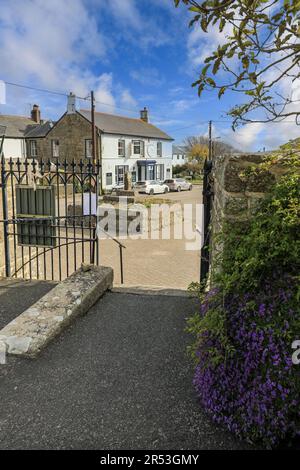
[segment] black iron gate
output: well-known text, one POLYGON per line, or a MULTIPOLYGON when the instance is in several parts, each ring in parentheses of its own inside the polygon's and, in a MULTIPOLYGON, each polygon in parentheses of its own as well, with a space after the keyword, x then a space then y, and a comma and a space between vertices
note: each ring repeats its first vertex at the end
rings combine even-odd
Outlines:
POLYGON ((23 161, 19 159, 6 161, 2 156, 1 163, 2 219, 3 231, 4 260, 0 260, 0 265, 5 265, 5 276, 51 280, 61 280, 67 277, 83 263, 99 265, 99 241, 96 233, 99 184, 99 164, 94 165, 90 162, 46 162, 29 159, 23 161))
POLYGON ((211 225, 210 227, 211 219, 212 202, 213 194, 213 184, 212 173, 213 165, 212 160, 206 160, 204 166, 203 190, 204 220, 204 226, 203 245, 201 249, 201 256, 200 279, 201 282, 206 282, 209 272, 210 262, 210 253, 211 231, 211 225))

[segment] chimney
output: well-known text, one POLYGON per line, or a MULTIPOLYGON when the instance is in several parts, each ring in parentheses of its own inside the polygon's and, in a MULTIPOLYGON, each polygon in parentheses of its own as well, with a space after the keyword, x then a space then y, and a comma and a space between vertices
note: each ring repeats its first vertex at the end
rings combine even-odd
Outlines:
POLYGON ((75 94, 71 92, 68 96, 67 110, 67 114, 75 114, 76 112, 76 98, 75 94))
POLYGON ((41 114, 40 109, 38 105, 34 104, 31 113, 31 119, 34 121, 38 124, 40 124, 41 118, 41 114))
POLYGON ((147 123, 149 122, 148 114, 148 110, 145 106, 144 109, 140 111, 140 119, 147 123))

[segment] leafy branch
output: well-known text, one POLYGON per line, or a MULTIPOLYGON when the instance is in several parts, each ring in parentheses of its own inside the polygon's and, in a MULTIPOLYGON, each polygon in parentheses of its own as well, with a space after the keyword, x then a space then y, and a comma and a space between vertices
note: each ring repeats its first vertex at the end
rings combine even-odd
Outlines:
POLYGON ((300 77, 299 67, 300 59, 300 0, 269 1, 265 0, 208 0, 200 2, 193 0, 174 0, 176 8, 182 3, 186 5, 194 16, 190 22, 190 26, 199 25, 203 32, 207 33, 209 28, 218 27, 219 32, 223 32, 224 40, 211 55, 206 58, 198 79, 192 85, 198 88, 199 97, 206 90, 216 89, 220 99, 228 90, 245 95, 247 101, 230 109, 228 115, 233 118, 233 130, 241 123, 254 122, 270 122, 279 121, 288 117, 299 118, 300 112, 293 105, 297 100, 293 100, 292 89, 292 83, 300 77), (279 87, 283 84, 283 80, 289 80, 288 92, 278 101, 279 87))

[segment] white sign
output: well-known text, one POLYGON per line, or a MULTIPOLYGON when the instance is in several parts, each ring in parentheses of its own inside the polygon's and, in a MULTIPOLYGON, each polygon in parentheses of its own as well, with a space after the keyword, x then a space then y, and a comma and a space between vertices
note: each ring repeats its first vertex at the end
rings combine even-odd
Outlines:
POLYGON ((147 147, 147 153, 148 157, 153 158, 157 157, 156 156, 156 152, 155 145, 153 144, 148 144, 147 147))
POLYGON ((84 216, 91 215, 97 215, 97 195, 94 193, 84 193, 83 196, 83 214, 84 216))
POLYGON ((5 81, 4 83, 1 79, 0 82, 0 104, 6 104, 6 90, 5 81))

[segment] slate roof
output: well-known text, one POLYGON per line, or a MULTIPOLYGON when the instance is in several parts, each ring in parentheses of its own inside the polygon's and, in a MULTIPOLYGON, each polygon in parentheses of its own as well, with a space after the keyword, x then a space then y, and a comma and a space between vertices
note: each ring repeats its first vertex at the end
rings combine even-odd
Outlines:
POLYGON ((24 138, 26 133, 38 125, 34 121, 27 117, 12 115, 0 115, 0 126, 6 127, 5 136, 8 137, 20 138, 24 138))
POLYGON ((187 152, 186 151, 184 147, 180 146, 173 145, 172 151, 173 153, 173 155, 186 155, 187 152))
POLYGON ((47 121, 42 124, 38 124, 30 118, 22 116, 14 115, 0 115, 0 126, 2 130, 2 125, 5 129, 5 137, 10 138, 31 138, 44 137, 48 133, 52 126, 51 121, 47 121))
POLYGON ((28 138, 34 138, 45 137, 52 128, 55 123, 51 121, 46 121, 46 122, 40 125, 37 125, 35 126, 27 132, 26 133, 25 137, 28 138))
MULTIPOLYGON (((146 123, 140 119, 136 119, 104 113, 96 112, 95 115, 95 124, 97 128, 105 133, 112 134, 125 135, 138 137, 155 138, 165 140, 173 140, 173 138, 155 126, 149 123, 146 123)), ((79 113, 91 122, 91 112, 88 110, 80 110, 79 113)))

